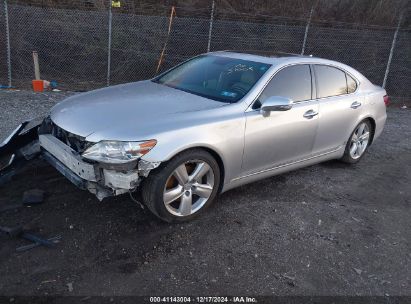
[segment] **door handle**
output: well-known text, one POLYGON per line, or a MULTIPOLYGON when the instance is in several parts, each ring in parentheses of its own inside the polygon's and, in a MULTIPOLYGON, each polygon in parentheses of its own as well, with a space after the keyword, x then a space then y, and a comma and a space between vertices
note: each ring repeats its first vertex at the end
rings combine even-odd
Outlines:
POLYGON ((304 113, 303 117, 308 118, 306 119, 310 119, 319 114, 318 113, 318 112, 315 111, 311 109, 304 113))
POLYGON ((351 104, 351 108, 356 109, 361 106, 361 103, 357 101, 356 101, 351 104))

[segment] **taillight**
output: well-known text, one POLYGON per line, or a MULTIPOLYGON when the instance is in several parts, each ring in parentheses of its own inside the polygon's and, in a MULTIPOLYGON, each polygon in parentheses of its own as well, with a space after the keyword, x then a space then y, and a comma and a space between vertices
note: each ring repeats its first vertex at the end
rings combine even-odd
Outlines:
POLYGON ((390 100, 388 95, 386 95, 382 98, 384 99, 385 106, 388 106, 390 104, 390 100))

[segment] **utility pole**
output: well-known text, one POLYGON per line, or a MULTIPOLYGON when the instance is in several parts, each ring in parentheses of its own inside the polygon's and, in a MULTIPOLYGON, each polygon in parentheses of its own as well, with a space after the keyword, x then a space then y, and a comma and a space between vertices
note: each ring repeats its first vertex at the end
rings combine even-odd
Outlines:
POLYGON ((8 15, 8 11, 7 0, 4 0, 4 10, 5 18, 6 34, 7 52, 7 56, 8 76, 8 87, 11 88, 12 86, 12 77, 11 72, 12 74, 11 65, 11 52, 10 37, 9 20, 8 15))
POLYGON ((311 21, 315 6, 316 6, 316 1, 312 6, 310 11, 309 18, 308 18, 305 30, 305 33, 302 48, 301 55, 304 55, 308 33, 311 22, 311 21))
POLYGON ((386 69, 382 86, 385 90, 387 80, 393 55, 395 48, 396 43, 398 34, 402 20, 403 16, 403 13, 401 13, 399 17, 398 24, 394 34, 392 43, 388 60, 386 69))
POLYGON ((215 4, 215 0, 213 0, 212 3, 211 13, 210 18, 209 30, 208 41, 207 52, 210 52, 211 44, 212 31, 214 19, 215 4))
POLYGON ((109 23, 108 24, 108 49, 107 68, 107 84, 105 85, 109 86, 110 84, 111 64, 111 54, 112 34, 112 1, 110 0, 108 0, 109 4, 109 10, 108 19, 109 23))

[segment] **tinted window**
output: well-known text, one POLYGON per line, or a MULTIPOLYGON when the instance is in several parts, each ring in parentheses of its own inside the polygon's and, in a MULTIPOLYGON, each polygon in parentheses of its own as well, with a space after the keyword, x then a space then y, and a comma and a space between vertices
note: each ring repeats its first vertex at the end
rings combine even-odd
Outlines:
POLYGON ((318 88, 318 92, 319 98, 327 97, 345 94, 347 93, 347 86, 346 73, 336 68, 327 66, 317 65, 315 66, 318 88))
POLYGON ((209 55, 203 55, 192 59, 153 80, 153 81, 170 87, 214 100, 231 103, 236 102, 249 92, 254 85, 269 68, 272 65, 263 63, 233 58, 209 55))
POLYGON ((351 93, 355 92, 357 88, 357 84, 356 82, 350 75, 346 74, 347 78, 347 93, 351 93))
POLYGON ((291 98, 295 102, 307 100, 312 99, 311 86, 312 86, 311 79, 311 75, 309 65, 295 65, 293 66, 287 67, 279 71, 268 84, 260 96, 258 100, 260 102, 259 105, 270 96, 279 96, 291 98))

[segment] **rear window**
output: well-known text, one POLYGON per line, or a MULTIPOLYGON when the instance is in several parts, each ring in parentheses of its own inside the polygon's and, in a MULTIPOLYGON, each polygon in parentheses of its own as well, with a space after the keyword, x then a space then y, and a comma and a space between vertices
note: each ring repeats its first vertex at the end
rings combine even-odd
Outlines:
POLYGON ((350 75, 346 74, 347 80, 347 93, 351 93, 355 92, 357 88, 357 84, 356 82, 350 75))
POLYGON ((343 94, 347 94, 347 84, 346 73, 339 69, 333 67, 321 65, 316 65, 315 68, 316 75, 318 88, 318 97, 321 98, 341 95, 343 94))

